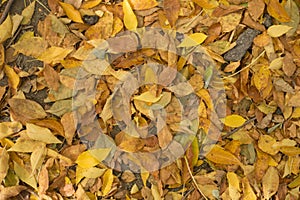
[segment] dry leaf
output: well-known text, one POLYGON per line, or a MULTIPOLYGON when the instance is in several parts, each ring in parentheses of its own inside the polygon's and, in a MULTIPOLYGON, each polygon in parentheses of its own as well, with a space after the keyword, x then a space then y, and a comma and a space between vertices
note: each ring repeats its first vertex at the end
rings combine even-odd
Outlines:
POLYGON ((35 177, 30 174, 24 167, 20 165, 16 162, 14 162, 14 170, 16 174, 21 180, 29 185, 36 190, 37 190, 37 183, 35 177))
POLYGON ((56 138, 51 132, 48 128, 41 127, 30 123, 27 123, 26 126, 27 130, 27 134, 31 139, 43 142, 47 144, 57 143, 61 143, 61 141, 56 138))
POLYGON ((205 34, 201 33, 196 33, 189 35, 190 36, 184 38, 184 40, 180 43, 178 47, 189 47, 198 45, 204 42, 207 37, 205 34))
POLYGON ((67 141, 67 142, 70 146, 72 143, 73 138, 75 134, 76 128, 75 120, 74 116, 72 112, 68 112, 70 113, 66 113, 62 116, 61 121, 62 124, 65 132, 65 137, 67 141))
POLYGON ((180 9, 180 1, 178 0, 164 0, 163 3, 163 7, 166 17, 167 18, 169 22, 172 27, 176 25, 175 24, 178 18, 180 9))
POLYGON ((34 174, 36 169, 38 169, 42 166, 44 159, 46 155, 47 149, 46 151, 46 146, 44 143, 43 145, 37 146, 36 145, 36 149, 32 152, 30 159, 32 174, 34 174))
POLYGON ((104 196, 108 195, 112 187, 113 182, 114 178, 113 174, 112 169, 107 169, 102 178, 103 186, 102 184, 101 191, 103 196, 104 196))
POLYGON ((22 128, 22 124, 19 122, 13 121, 15 122, 4 122, 0 123, 0 140, 13 134, 20 131, 22 128))
POLYGON ((6 150, 7 149, 1 148, 0 149, 0 183, 2 183, 2 182, 6 176, 9 168, 9 155, 6 150))
POLYGON ((22 11, 23 20, 22 21, 22 25, 26 25, 30 23, 32 17, 35 9, 35 4, 36 2, 34 1, 22 11))
POLYGON ((8 78, 10 86, 14 89, 16 90, 18 87, 20 82, 20 78, 16 72, 15 73, 14 69, 7 65, 5 65, 4 70, 8 78))
POLYGON ((269 0, 267 4, 267 10, 269 14, 280 22, 289 22, 290 20, 290 18, 288 14, 282 5, 278 0, 269 0))
POLYGON ((292 29, 292 27, 285 25, 271 25, 273 26, 269 27, 267 31, 268 35, 270 35, 272 37, 279 37, 285 34, 290 30, 292 29))
POLYGON ((129 0, 124 0, 123 2, 123 6, 124 18, 123 20, 126 28, 129 30, 135 30, 137 28, 138 22, 136 16, 133 11, 129 2, 127 1, 129 0))
POLYGON ((264 199, 267 200, 271 198, 278 190, 279 184, 279 177, 278 172, 276 168, 271 166, 272 167, 269 167, 267 171, 262 180, 263 191, 264 199))
POLYGON ((13 26, 12 21, 10 15, 8 15, 4 22, 0 25, 0 43, 2 43, 6 40, 12 36, 12 32, 13 26))
POLYGON ((63 3, 64 2, 59 2, 59 3, 65 12, 69 19, 70 18, 72 21, 80 23, 84 23, 81 17, 81 15, 79 11, 74 8, 71 4, 63 3))
POLYGON ((82 168, 90 168, 96 166, 100 161, 95 158, 91 153, 90 151, 86 151, 82 153, 81 153, 78 157, 76 161, 77 164, 82 168))
POLYGON ((14 99, 9 99, 8 102, 9 104, 11 109, 15 115, 26 120, 33 119, 41 119, 46 117, 47 115, 41 105, 40 105, 34 101, 25 99, 20 99, 12 98, 14 99))
POLYGON ((81 6, 82 9, 90 9, 95 7, 101 3, 103 1, 101 0, 90 0, 88 1, 84 1, 81 6))
POLYGON ((129 0, 130 4, 131 4, 133 9, 136 10, 143 10, 150 9, 158 5, 158 2, 155 0, 129 0))
POLYGON ((42 53, 37 59, 38 59, 48 64, 52 64, 53 65, 59 63, 69 54, 74 50, 72 49, 67 49, 59 47, 52 46, 42 53))
POLYGON ((243 117, 239 115, 233 114, 234 115, 229 115, 224 118, 224 123, 225 125, 230 127, 234 127, 234 128, 242 126, 246 121, 243 117))
POLYGON ((206 155, 205 157, 209 160, 215 163, 222 164, 232 165, 233 164, 237 165, 241 165, 241 163, 233 154, 228 151, 227 151, 220 146, 218 145, 214 145, 209 151, 206 155))

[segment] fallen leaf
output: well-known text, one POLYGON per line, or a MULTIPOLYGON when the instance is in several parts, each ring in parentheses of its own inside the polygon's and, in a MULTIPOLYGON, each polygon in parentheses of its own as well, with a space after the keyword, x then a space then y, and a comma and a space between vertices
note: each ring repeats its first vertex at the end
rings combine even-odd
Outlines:
POLYGON ((261 135, 258 142, 258 147, 263 151, 271 155, 273 155, 277 154, 279 150, 274 147, 273 145, 276 144, 276 140, 272 137, 268 135, 261 135))
POLYGON ((192 1, 201 7, 207 9, 211 9, 215 8, 219 5, 218 1, 212 0, 192 0, 192 1))
POLYGON ((8 78, 10 86, 14 89, 16 90, 18 87, 20 82, 20 78, 16 72, 15 73, 14 69, 7 65, 5 65, 4 70, 8 78))
POLYGON ((101 3, 103 1, 101 0, 90 0, 88 1, 84 1, 81 6, 82 9, 90 9, 95 7, 101 3))
POLYGON ((6 176, 9 168, 9 155, 6 150, 7 149, 1 148, 0 149, 0 183, 2 183, 2 182, 6 176))
POLYGON ((20 131, 22 128, 22 124, 19 122, 14 121, 12 122, 1 122, 0 125, 0 140, 13 134, 20 131))
POLYGON ((205 156, 207 159, 215 163, 222 164, 230 165, 234 164, 237 165, 241 165, 241 163, 233 154, 228 151, 225 150, 225 149, 218 145, 213 145, 213 146, 205 156))
POLYGON ((35 150, 37 146, 42 146, 43 144, 43 142, 32 140, 27 139, 23 139, 19 138, 16 142, 8 151, 12 151, 26 153, 30 153, 34 151, 35 150))
POLYGON ((86 152, 82 152, 78 157, 76 161, 77 164, 82 168, 90 168, 95 166, 101 162, 93 156, 90 151, 84 151, 86 152))
POLYGON ((261 66, 259 69, 259 71, 255 73, 253 77, 254 83, 254 84, 259 91, 261 91, 267 87, 268 85, 268 81, 271 74, 269 68, 268 70, 267 66, 261 66))
POLYGON ((32 3, 23 10, 21 15, 23 16, 22 25, 26 25, 30 23, 32 17, 35 9, 35 3, 37 2, 33 1, 32 3))
POLYGON ((164 0, 163 3, 163 7, 166 17, 168 20, 171 26, 174 27, 177 20, 179 16, 180 8, 180 1, 178 0, 164 0))
POLYGON ((54 136, 51 131, 47 128, 42 127, 29 123, 26 124, 27 134, 31 139, 43 142, 47 144, 57 143, 61 143, 61 141, 54 136))
POLYGON ((180 43, 178 47, 189 47, 198 45, 204 42, 207 37, 205 34, 201 33, 196 33, 192 34, 184 38, 184 40, 180 43))
POLYGON ((269 199, 278 191, 279 183, 279 177, 278 172, 276 168, 271 166, 272 167, 269 167, 267 171, 262 180, 263 191, 264 199, 268 200, 269 199))
POLYGON ((292 27, 292 29, 287 32, 289 33, 285 34, 289 37, 293 35, 296 31, 300 21, 299 10, 299 9, 295 1, 291 0, 287 0, 284 7, 287 13, 289 13, 289 15, 291 19, 289 22, 283 22, 282 24, 292 27))
POLYGON ((269 34, 272 37, 279 37, 285 34, 292 29, 292 27, 285 25, 273 25, 267 29, 268 36, 269 34))
POLYGON ((12 32, 13 26, 12 21, 10 15, 8 15, 4 22, 0 25, 0 43, 2 43, 6 40, 12 36, 12 32))
POLYGON ((60 6, 62 7, 66 14, 72 21, 80 23, 84 23, 81 17, 81 16, 80 12, 73 7, 73 5, 61 2, 59 2, 60 6))
POLYGON ((14 162, 14 170, 17 175, 21 180, 29 185, 36 190, 37 190, 37 183, 35 177, 30 174, 24 167, 20 165, 16 162, 14 162))
POLYGON ((78 184, 82 179, 82 178, 86 177, 87 178, 95 179, 102 176, 105 173, 106 169, 102 169, 94 167, 89 168, 85 168, 77 167, 76 172, 76 184, 78 184))
POLYGON ((48 64, 52 64, 53 65, 59 63, 69 54, 74 50, 69 48, 67 48, 67 49, 59 47, 52 46, 42 53, 37 59, 38 59, 48 64))
POLYGON ((280 22, 288 22, 290 21, 290 17, 282 5, 278 0, 269 0, 267 4, 267 10, 269 14, 280 22))
MULTIPOLYGON (((32 36, 28 37, 25 36, 25 38, 18 40, 18 42, 11 46, 16 50, 16 53, 21 53, 27 56, 31 56, 36 58, 41 55, 44 51, 46 51, 48 45, 46 41, 42 38, 40 37, 36 37, 32 36)), ((25 32, 30 34, 32 32, 25 32)), ((25 35, 24 33, 23 35, 25 35)))
POLYGON ((102 175, 102 180, 103 184, 101 188, 102 195, 104 196, 108 195, 112 187, 113 182, 114 178, 113 174, 112 169, 107 169, 103 176, 102 175))
POLYGON ((257 199, 256 195, 253 190, 251 186, 250 185, 249 181, 247 177, 245 177, 242 179, 243 191, 243 198, 241 199, 246 200, 255 200, 257 199))
POLYGON ((46 155, 47 149, 46 151, 46 146, 44 143, 43 145, 37 146, 36 147, 36 148, 32 153, 30 157, 30 161, 31 165, 32 174, 34 174, 36 169, 38 169, 42 166, 44 159, 46 155))
POLYGON ((49 88, 55 90, 56 92, 59 88, 60 84, 59 80, 59 76, 57 72, 50 66, 46 64, 44 67, 43 74, 45 78, 45 82, 46 81, 49 88))
POLYGON ((155 0, 129 0, 130 4, 134 10, 143 10, 150 9, 158 5, 158 2, 155 0))
POLYGON ((241 191, 240 185, 240 181, 237 175, 233 172, 228 172, 227 174, 227 178, 229 186, 229 195, 231 198, 231 199, 235 200, 239 200, 241 195, 240 193, 241 191))
POLYGON ((224 123, 225 125, 230 127, 234 127, 234 128, 242 126, 246 121, 242 116, 234 114, 230 115, 229 115, 224 118, 224 123))
POLYGON ((160 100, 162 96, 163 95, 159 95, 157 98, 155 94, 152 93, 154 92, 148 91, 146 92, 145 92, 140 95, 134 96, 133 99, 146 102, 154 103, 160 100))
POLYGON ((9 99, 8 102, 10 106, 10 108, 17 117, 24 118, 25 120, 36 119, 41 119, 46 117, 47 115, 41 105, 37 103, 34 101, 26 99, 20 99, 12 98, 14 99, 9 99))
POLYGON ((124 0, 123 2, 123 6, 124 18, 123 20, 126 28, 129 30, 135 30, 137 27, 138 23, 137 18, 133 11, 129 2, 127 1, 129 0, 124 0))
POLYGON ((24 190, 28 189, 27 188, 26 186, 18 185, 14 186, 11 186, 2 188, 0 192, 0 199, 9 199, 16 196, 21 192, 24 190))

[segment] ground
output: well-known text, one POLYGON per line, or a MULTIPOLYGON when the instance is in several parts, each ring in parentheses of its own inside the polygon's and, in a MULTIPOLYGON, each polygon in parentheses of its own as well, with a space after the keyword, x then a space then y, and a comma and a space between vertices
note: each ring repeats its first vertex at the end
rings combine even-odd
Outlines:
POLYGON ((0 73, 0 199, 195 199, 267 199, 299 200, 300 174, 300 100, 300 53, 299 0, 293 0, 219 0, 122 0, 118 1, 100 0, 1 0, 0 12, 0 73))

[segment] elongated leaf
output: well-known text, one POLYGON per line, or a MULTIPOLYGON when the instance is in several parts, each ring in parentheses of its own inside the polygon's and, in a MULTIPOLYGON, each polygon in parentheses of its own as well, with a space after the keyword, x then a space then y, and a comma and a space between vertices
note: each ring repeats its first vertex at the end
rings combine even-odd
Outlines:
POLYGON ((9 167, 9 155, 6 150, 7 149, 1 148, 0 149, 0 183, 1 183, 3 179, 4 179, 7 174, 9 167))
POLYGON ((22 21, 23 26, 24 25, 29 24, 33 15, 35 8, 35 1, 34 1, 22 11, 22 16, 24 17, 22 21))
POLYGON ((278 172, 276 168, 271 166, 272 167, 269 167, 266 173, 263 178, 262 182, 264 198, 266 199, 270 199, 277 191, 279 186, 279 177, 278 172))
POLYGON ((22 181, 26 183, 32 187, 37 190, 37 183, 35 177, 30 174, 24 167, 20 165, 16 162, 14 162, 14 170, 17 175, 22 181))
POLYGON ((71 4, 63 3, 64 2, 59 2, 59 3, 65 12, 66 14, 72 21, 80 23, 84 23, 81 17, 81 15, 79 11, 74 8, 71 4))
POLYGON ((103 185, 102 185, 101 189, 103 196, 106 196, 110 191, 112 187, 114 177, 113 176, 112 169, 107 169, 107 170, 104 174, 102 178, 103 185))
POLYGON ((207 37, 205 34, 201 33, 195 33, 193 34, 192 34, 187 37, 182 41, 178 47, 189 47, 198 45, 204 42, 207 37))
POLYGON ((0 43, 2 43, 6 40, 12 36, 12 27, 13 29, 12 21, 10 15, 8 15, 4 22, 0 25, 0 43))
POLYGON ((234 115, 229 115, 225 117, 224 122, 225 125, 231 127, 238 127, 242 126, 245 122, 246 121, 243 117, 239 115, 233 114, 234 115))
POLYGON ((124 21, 125 27, 129 30, 134 30, 136 29, 138 24, 136 16, 133 11, 129 2, 127 1, 129 0, 124 0, 123 3, 124 21))

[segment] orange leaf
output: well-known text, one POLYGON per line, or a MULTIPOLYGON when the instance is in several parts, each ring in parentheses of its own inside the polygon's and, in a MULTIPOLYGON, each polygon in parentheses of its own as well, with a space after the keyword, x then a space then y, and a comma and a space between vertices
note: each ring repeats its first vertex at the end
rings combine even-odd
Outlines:
POLYGON ((218 164, 229 164, 229 165, 233 164, 238 165, 242 165, 242 164, 233 154, 228 151, 227 151, 220 146, 218 145, 214 145, 206 155, 206 158, 211 161, 218 164))
POLYGON ((81 15, 79 11, 74 8, 71 4, 63 3, 64 2, 59 2, 59 3, 65 12, 66 14, 72 21, 80 23, 84 23, 81 17, 81 15))

